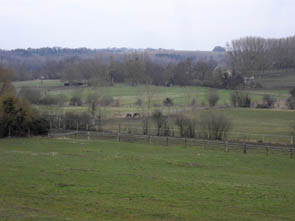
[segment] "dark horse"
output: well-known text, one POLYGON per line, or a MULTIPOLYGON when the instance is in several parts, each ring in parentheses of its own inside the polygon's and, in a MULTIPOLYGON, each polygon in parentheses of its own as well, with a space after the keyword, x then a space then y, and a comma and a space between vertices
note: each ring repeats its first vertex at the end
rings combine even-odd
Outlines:
POLYGON ((132 114, 131 113, 127 113, 126 116, 127 119, 132 118, 132 114))

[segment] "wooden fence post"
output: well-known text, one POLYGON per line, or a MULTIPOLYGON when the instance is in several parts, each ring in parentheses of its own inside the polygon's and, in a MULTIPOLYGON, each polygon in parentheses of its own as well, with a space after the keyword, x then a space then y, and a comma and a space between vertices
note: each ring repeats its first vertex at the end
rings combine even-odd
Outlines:
POLYGON ((245 142, 244 147, 243 153, 246 154, 247 152, 247 144, 245 142))
POLYGON ((152 144, 152 139, 150 135, 149 138, 149 144, 152 144))
POLYGON ((185 143, 185 147, 187 147, 187 139, 185 137, 184 141, 185 143))
POLYGON ((76 129, 78 133, 79 127, 79 122, 77 120, 76 125, 76 129))
POLYGON ((168 137, 166 137, 166 146, 170 145, 169 144, 168 137))
POLYGON ((294 156, 293 149, 294 148, 290 148, 290 157, 292 160, 294 156))

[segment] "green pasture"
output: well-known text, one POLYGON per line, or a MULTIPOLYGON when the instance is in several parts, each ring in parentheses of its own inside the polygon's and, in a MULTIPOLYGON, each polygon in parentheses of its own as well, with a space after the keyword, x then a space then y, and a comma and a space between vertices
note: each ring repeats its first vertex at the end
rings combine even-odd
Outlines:
POLYGON ((107 141, 60 140, 33 138, 31 139, 0 139, 0 220, 136 220, 293 220, 295 216, 295 176, 293 172, 295 161, 289 158, 287 154, 275 153, 268 156, 251 149, 246 156, 239 151, 232 150, 228 153, 210 148, 206 150, 196 147, 158 146, 129 143, 119 143, 107 141))

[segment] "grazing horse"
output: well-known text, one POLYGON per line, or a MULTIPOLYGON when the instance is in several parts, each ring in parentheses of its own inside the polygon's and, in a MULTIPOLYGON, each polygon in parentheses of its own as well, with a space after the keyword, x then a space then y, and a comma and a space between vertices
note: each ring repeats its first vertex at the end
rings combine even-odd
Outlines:
POLYGON ((132 118, 132 114, 131 113, 127 113, 126 116, 127 120, 128 119, 132 118))
POLYGON ((133 116, 133 118, 140 118, 140 113, 134 113, 133 116))

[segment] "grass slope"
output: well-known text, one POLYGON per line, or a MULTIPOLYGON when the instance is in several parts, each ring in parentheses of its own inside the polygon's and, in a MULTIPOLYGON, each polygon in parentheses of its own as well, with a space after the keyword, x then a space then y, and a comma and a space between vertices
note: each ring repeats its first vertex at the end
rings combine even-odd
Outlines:
POLYGON ((7 220, 292 220, 295 216, 295 175, 293 171, 295 162, 284 155, 274 154, 268 157, 251 151, 246 155, 232 151, 228 153, 214 150, 204 150, 200 148, 166 147, 104 141, 84 141, 36 139, 10 139, 0 140, 0 220, 7 220))

